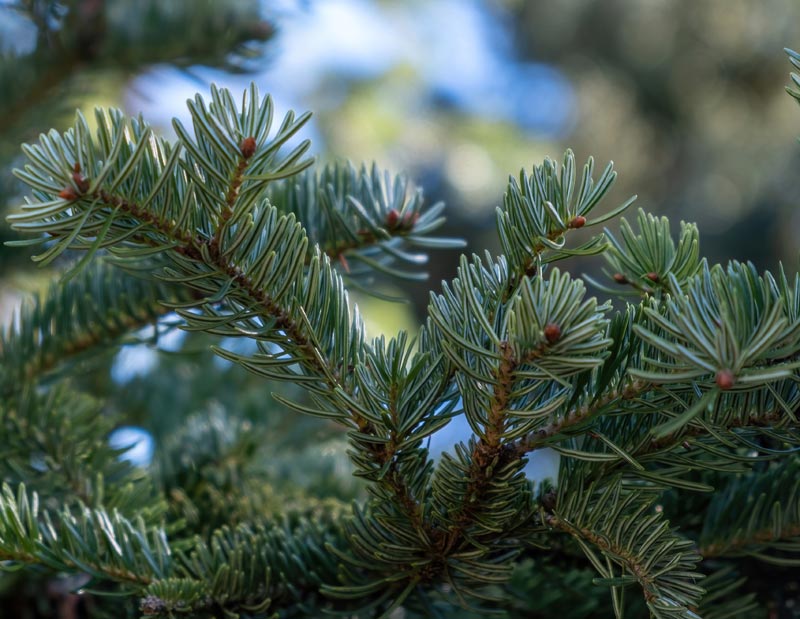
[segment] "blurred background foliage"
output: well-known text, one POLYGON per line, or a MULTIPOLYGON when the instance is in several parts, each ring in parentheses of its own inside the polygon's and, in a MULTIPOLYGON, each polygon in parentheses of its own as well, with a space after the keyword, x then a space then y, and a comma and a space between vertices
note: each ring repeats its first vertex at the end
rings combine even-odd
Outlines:
MULTIPOLYGON (((593 154, 601 165, 613 158, 620 175, 611 202, 639 194, 639 204, 655 214, 699 223, 702 252, 713 261, 735 258, 773 269, 780 259, 795 270, 800 216, 798 187, 800 116, 784 89, 789 69, 782 48, 800 48, 800 4, 794 0, 659 0, 255 0, 8 0, 0 2, 0 212, 7 213, 22 197, 9 170, 20 162, 19 144, 52 127, 63 130, 76 107, 91 119, 93 106, 116 106, 143 116, 169 136, 173 114, 186 119, 184 101, 213 82, 237 91, 252 80, 274 97, 279 112, 312 110, 315 118, 306 132, 320 161, 350 158, 404 171, 424 188, 429 201, 446 200, 450 232, 468 240, 468 251, 497 250, 489 235, 508 175, 574 148, 579 161, 593 154)), ((109 439, 137 463, 152 466, 176 516, 201 532, 227 519, 284 510, 296 494, 298 505, 360 496, 336 429, 280 410, 268 395, 273 388, 210 355, 208 336, 187 336, 171 328, 168 319, 135 335, 135 342, 104 356, 82 359, 68 368, 74 384, 105 402, 104 411, 116 428, 109 439)), ((455 273, 458 251, 434 253, 430 282, 384 291, 409 295, 411 304, 392 304, 356 295, 372 335, 414 327, 428 302, 428 290, 455 273)), ((0 246, 0 318, 6 325, 23 296, 44 288, 55 273, 35 268, 25 250, 0 246)), ((50 583, 38 611, 28 605, 37 586, 5 574, 0 579, 0 605, 24 619, 46 615, 55 604, 87 604, 50 583)), ((607 600, 591 596, 572 616, 602 616, 607 600)), ((437 452, 461 435, 455 422, 430 447, 437 452)), ((535 615, 522 577, 520 608, 535 615)), ((600 266, 583 262, 575 270, 597 274, 600 266)), ((15 238, 2 221, 0 241, 15 238)), ((538 565, 541 575, 554 567, 538 565)))

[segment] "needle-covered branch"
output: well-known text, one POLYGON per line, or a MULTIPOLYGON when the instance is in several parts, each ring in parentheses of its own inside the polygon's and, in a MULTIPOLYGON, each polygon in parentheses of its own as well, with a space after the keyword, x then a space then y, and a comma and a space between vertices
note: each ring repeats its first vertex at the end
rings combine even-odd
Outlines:
POLYGON ((103 260, 98 260, 69 282, 51 285, 46 295, 38 295, 25 305, 0 338, 0 395, 6 397, 18 390, 23 383, 35 383, 70 359, 78 358, 99 348, 106 348, 121 341, 132 332, 153 323, 171 310, 164 304, 184 302, 191 300, 191 291, 131 275, 103 260))
MULTIPOLYGON (((616 617, 647 612, 658 619, 721 618, 754 604, 752 597, 731 595, 739 557, 794 566, 797 560, 796 470, 800 400, 800 279, 735 262, 709 266, 700 255, 698 228, 685 223, 674 240, 667 220, 640 213, 637 232, 623 219, 621 232, 584 237, 579 230, 608 221, 630 205, 599 211, 616 175, 609 164, 595 179, 591 159, 579 174, 571 151, 511 180, 496 218, 501 255, 462 257, 456 276, 431 297, 426 323, 415 339, 405 333, 368 342, 357 310, 350 305, 346 286, 371 286, 374 274, 416 278, 425 257, 418 248, 452 247, 458 243, 428 236, 441 225, 441 205, 428 206, 408 180, 365 167, 335 166, 312 172, 308 142, 295 138, 309 116, 290 113, 273 129, 273 103, 251 87, 239 103, 224 89, 190 101, 191 129, 175 122, 176 143, 158 138, 142 119, 128 119, 118 112, 100 113, 94 137, 81 116, 66 134, 51 132, 24 149, 29 163, 17 174, 33 193, 12 220, 17 229, 41 235, 43 264, 73 250, 85 251, 66 284, 4 340, 3 353, 17 366, 0 377, 16 399, 15 377, 35 377, 72 351, 95 345, 157 315, 153 294, 178 314, 183 328, 225 338, 216 353, 263 378, 301 386, 307 398, 276 396, 281 405, 343 426, 354 474, 364 481, 366 499, 348 518, 337 514, 321 524, 306 512, 286 524, 260 520, 273 488, 260 488, 246 510, 238 508, 247 475, 246 466, 264 434, 249 433, 235 416, 197 416, 163 445, 152 470, 166 496, 175 530, 201 533, 196 539, 177 538, 175 550, 150 539, 158 532, 113 516, 101 500, 79 515, 63 512, 64 533, 22 499, 5 492, 3 545, 7 565, 37 563, 128 584, 142 597, 141 611, 150 615, 333 612, 387 617, 400 607, 411 616, 444 616, 457 605, 481 613, 501 603, 518 567, 534 563, 600 572, 616 617), (551 263, 605 252, 615 283, 632 285, 637 303, 620 310, 587 294, 585 284, 551 263), (97 252, 109 252, 124 268, 162 283, 109 282, 80 273, 97 252), (433 460, 428 454, 429 439, 460 414, 473 434, 433 460), (536 488, 527 477, 526 459, 546 449, 561 458, 557 477, 536 488), (93 307, 74 295, 94 285, 103 289, 92 297, 99 320, 69 322, 68 313, 93 307), (675 529, 666 519, 664 504, 686 496, 701 510, 674 514, 675 529), (203 492, 216 495, 216 507, 198 515, 203 492), (628 584, 642 590, 635 602, 622 595, 628 584), (248 351, 230 344, 230 337, 253 343, 248 351), (120 555, 114 543, 135 536, 120 555), (706 569, 703 552, 717 561, 706 569), (706 598, 701 578, 710 572, 706 598)), ((20 481, 35 475, 22 465, 20 481)))

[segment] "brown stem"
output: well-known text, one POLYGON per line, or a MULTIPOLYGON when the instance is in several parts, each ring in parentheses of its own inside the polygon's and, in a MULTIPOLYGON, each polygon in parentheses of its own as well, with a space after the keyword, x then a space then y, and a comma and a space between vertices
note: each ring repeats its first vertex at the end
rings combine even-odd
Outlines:
POLYGON ((545 446, 548 439, 561 433, 571 427, 579 424, 594 416, 601 410, 616 402, 620 402, 637 397, 653 386, 641 381, 633 381, 621 389, 615 389, 598 398, 590 405, 585 405, 567 412, 559 419, 521 438, 514 446, 515 452, 521 457, 534 450, 545 446))
POLYGON ((646 601, 652 601, 656 596, 652 590, 654 586, 653 578, 648 573, 646 566, 642 564, 638 558, 622 545, 614 541, 609 537, 600 535, 587 528, 579 527, 553 514, 549 514, 546 518, 547 525, 576 537, 580 537, 595 546, 619 559, 630 573, 635 577, 642 587, 646 601))
MULTIPOLYGON (((137 574, 125 569, 106 566, 88 561, 82 562, 80 565, 70 561, 62 559, 64 564, 76 570, 81 572, 85 571, 85 567, 89 567, 101 573, 108 575, 112 580, 129 582, 141 586, 148 586, 152 581, 150 577, 137 574)), ((5 551, 0 553, 0 560, 18 562, 30 564, 41 564, 42 562, 37 555, 24 552, 9 552, 5 551)))
POLYGON ((485 493, 491 482, 491 475, 487 475, 487 469, 494 464, 494 468, 503 468, 513 455, 501 441, 506 428, 506 415, 518 361, 513 348, 509 342, 503 340, 499 346, 501 358, 499 365, 493 373, 495 388, 488 415, 484 436, 477 441, 472 453, 467 485, 462 502, 454 519, 454 523, 442 541, 444 554, 447 553, 460 542, 471 519, 471 505, 479 502, 479 498, 485 493))
MULTIPOLYGON (((276 329, 284 332, 288 340, 303 352, 304 362, 308 364, 316 375, 321 377, 332 392, 338 389, 346 389, 329 363, 306 335, 301 326, 288 312, 273 300, 267 292, 259 289, 250 278, 236 266, 228 261, 212 244, 214 239, 204 239, 181 230, 175 230, 167 223, 137 204, 101 190, 94 196, 106 204, 119 209, 148 224, 158 232, 180 244, 175 250, 199 262, 206 262, 210 256, 210 265, 229 276, 236 286, 255 305, 261 308, 261 314, 273 320, 276 329), (205 246, 209 251, 203 252, 205 246)), ((383 478, 413 521, 422 526, 421 508, 394 466, 390 473, 383 478)), ((373 446, 371 451, 377 463, 382 466, 395 456, 397 438, 387 446, 373 446)), ((360 432, 366 434, 377 434, 373 424, 351 407, 348 413, 360 432)))
POLYGON ((324 253, 333 260, 340 259, 350 251, 359 249, 370 245, 374 245, 386 240, 405 237, 413 232, 412 228, 398 227, 392 228, 383 228, 389 233, 389 237, 381 237, 370 231, 365 229, 359 230, 355 233, 357 238, 348 240, 335 240, 330 244, 323 248, 324 253))
POLYGON ((218 254, 220 240, 225 228, 226 224, 234 214, 234 206, 240 190, 244 174, 249 160, 255 152, 256 146, 255 138, 249 137, 242 142, 241 149, 242 153, 239 158, 237 166, 230 179, 219 221, 214 234, 209 244, 213 255, 218 254))
MULTIPOLYGON (((210 265, 216 268, 230 277, 241 291, 263 309, 263 315, 275 320, 276 328, 285 332, 288 338, 305 353, 306 361, 316 369, 320 375, 325 376, 330 386, 334 388, 340 386, 333 381, 333 375, 329 367, 321 359, 319 353, 302 331, 299 325, 266 292, 262 291, 237 267, 229 262, 217 252, 209 251, 212 259, 210 265)), ((182 244, 175 250, 197 261, 205 262, 202 247, 211 247, 211 240, 193 236, 186 231, 172 229, 168 223, 149 212, 138 204, 100 190, 96 196, 106 204, 119 209, 148 224, 161 234, 182 244)))
POLYGON ((800 538, 800 523, 793 526, 783 528, 779 537, 775 537, 773 527, 768 527, 758 530, 747 536, 736 536, 723 542, 709 544, 700 548, 699 552, 705 559, 713 557, 720 557, 724 556, 737 555, 751 545, 768 544, 783 539, 800 538))

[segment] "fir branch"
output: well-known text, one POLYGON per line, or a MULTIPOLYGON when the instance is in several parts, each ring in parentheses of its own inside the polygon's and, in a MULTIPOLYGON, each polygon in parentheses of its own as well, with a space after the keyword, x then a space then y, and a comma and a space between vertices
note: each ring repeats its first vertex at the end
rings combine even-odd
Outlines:
MULTIPOLYGON (((13 218, 18 227, 41 227, 63 235, 63 241, 48 253, 48 259, 67 247, 92 248, 108 245, 112 252, 139 257, 138 243, 167 252, 172 261, 165 276, 173 282, 187 284, 210 299, 200 305, 206 317, 178 307, 189 328, 200 328, 227 335, 262 334, 260 339, 279 343, 281 351, 264 353, 252 360, 219 351, 222 355, 264 375, 304 381, 307 388, 329 400, 352 394, 352 388, 339 377, 367 351, 358 322, 350 323, 342 284, 317 249, 304 273, 303 262, 291 258, 304 255, 309 242, 291 215, 278 218, 275 210, 256 201, 270 181, 300 172, 309 162, 299 161, 308 143, 276 160, 277 150, 306 120, 289 114, 273 139, 267 140, 272 110, 270 99, 259 101, 254 87, 238 112, 228 92, 212 88, 212 104, 207 108, 200 98, 190 104, 196 139, 176 123, 181 142, 174 148, 152 137, 143 122, 131 123, 133 140, 124 129, 125 119, 112 113, 101 126, 100 143, 107 152, 104 169, 92 169, 85 178, 79 168, 60 180, 46 153, 60 153, 60 167, 74 158, 87 161, 96 149, 81 118, 63 141, 56 134, 43 138, 42 146, 27 149, 32 163, 20 176, 43 192, 65 193, 64 202, 51 209, 52 201, 25 207, 28 213, 13 218), (221 289, 227 291, 226 307, 234 309, 233 315, 213 307, 221 289), (299 375, 283 355, 289 353, 306 371, 299 375), (219 161, 226 173, 216 170, 210 161, 219 161), (241 163, 246 159, 253 168, 244 170, 241 163), (215 211, 220 200, 224 205, 221 213, 215 211), (64 181, 69 189, 55 190, 64 181), (232 138, 247 135, 240 143, 232 138), (147 176, 152 168, 159 174, 147 176), (332 302, 338 308, 331 314, 332 302)), ((374 446, 382 441, 373 424, 349 401, 337 417, 366 437, 379 468, 390 463, 392 454, 374 446)), ((395 476, 388 477, 401 504, 412 507, 411 495, 395 476)))
MULTIPOLYGON (((337 581, 338 565, 333 555, 325 550, 326 545, 342 546, 340 517, 330 514, 319 513, 310 517, 292 517, 288 513, 283 522, 265 522, 220 528, 206 541, 196 537, 190 550, 178 553, 174 573, 168 577, 153 580, 143 592, 140 608, 145 615, 170 616, 208 611, 232 615, 236 613, 263 613, 280 609, 312 615, 319 613, 322 608, 330 609, 331 603, 318 594, 320 583, 337 581)), ((346 603, 340 605, 343 611, 351 605, 346 603)))
MULTIPOLYGON (((299 383, 308 391, 312 403, 281 400, 296 410, 338 422, 347 429, 356 474, 369 480, 370 502, 325 532, 254 530, 246 524, 193 541, 177 565, 139 582, 151 584, 141 610, 164 615, 191 610, 242 612, 300 608, 300 599, 318 590, 330 597, 330 608, 390 613, 397 607, 422 608, 445 582, 463 605, 498 594, 523 546, 542 542, 544 529, 569 534, 612 589, 613 612, 623 617, 622 586, 638 583, 655 618, 696 617, 701 595, 693 543, 673 530, 653 505, 664 489, 705 490, 709 485, 685 473, 710 470, 728 474, 756 461, 782 458, 797 442, 797 357, 800 346, 800 292, 783 274, 759 276, 751 266, 707 267, 698 254, 696 228, 685 226, 676 246, 664 222, 641 215, 639 237, 624 223, 623 242, 609 241, 622 279, 649 279, 641 304, 609 322, 607 306, 586 298, 583 284, 546 265, 561 258, 599 253, 609 246, 601 235, 574 249, 566 247, 567 232, 602 221, 586 219, 614 179, 610 166, 593 182, 591 160, 578 184, 571 152, 560 169, 550 161, 511 184, 497 221, 504 256, 463 258, 456 278, 433 297, 416 353, 406 335, 367 344, 360 320, 350 312, 343 278, 334 270, 330 258, 349 255, 378 273, 393 261, 415 262, 398 247, 439 225, 436 207, 422 214, 419 194, 410 195, 403 181, 348 168, 305 177, 307 141, 286 153, 283 149, 308 116, 289 114, 271 138, 272 103, 251 89, 239 107, 228 92, 213 88, 209 106, 199 97, 190 103, 193 132, 176 123, 177 145, 154 138, 144 122, 102 113, 96 141, 80 117, 71 132, 43 136, 38 146, 26 147, 30 165, 18 175, 34 189, 33 198, 13 220, 18 228, 48 233, 52 243, 39 258, 46 263, 68 249, 87 249, 86 259, 106 247, 129 268, 142 267, 155 252, 163 255, 159 277, 192 290, 194 297, 173 304, 189 329, 255 340, 256 354, 218 353, 261 376, 299 383), (556 496, 543 495, 539 512, 522 469, 525 454, 548 445, 563 455, 556 496), (424 440, 445 425, 460 404, 475 435, 433 467, 424 440), (324 579, 312 573, 317 561, 324 566, 324 579)), ((727 534, 732 554, 770 555, 773 560, 795 562, 774 550, 796 551, 796 506, 782 506, 764 491, 746 535, 727 534)), ((16 508, 6 510, 10 557, 33 561, 43 556, 13 519, 16 508)), ((121 578, 133 557, 89 563, 97 578, 121 578)), ((58 540, 87 544, 96 558, 104 552, 88 533, 75 541, 67 533, 58 540)), ((80 523, 100 526, 101 516, 87 511, 80 523)), ((58 569, 79 569, 59 558, 58 569)))
POLYGON ((726 487, 715 495, 706 513, 700 544, 700 552, 704 558, 731 556, 751 556, 776 565, 795 566, 800 564, 800 464, 797 458, 786 458, 772 466, 764 472, 754 472, 730 481, 726 487))
POLYGON ((36 381, 67 361, 99 346, 118 342, 124 335, 153 322, 170 310, 159 302, 164 301, 175 303, 189 299, 187 291, 129 275, 101 260, 70 281, 52 285, 45 296, 35 296, 32 302, 24 305, 18 319, 11 324, 0 339, 0 396, 8 397, 23 385, 36 381))
POLYGON ((165 507, 150 478, 142 470, 119 458, 121 451, 108 445, 108 437, 114 426, 114 420, 104 414, 100 405, 90 397, 73 392, 61 384, 48 391, 40 393, 30 387, 21 389, 19 394, 0 400, 0 425, 4 432, 4 445, 2 452, 3 479, 8 483, 26 483, 27 487, 55 501, 68 505, 76 500, 93 508, 115 509, 126 515, 135 513, 147 522, 156 522, 162 519, 165 507))
MULTIPOLYGON (((610 245, 605 257, 611 268, 613 280, 618 284, 631 286, 639 295, 653 295, 668 291, 671 277, 682 286, 705 267, 705 260, 700 258, 699 247, 699 233, 696 225, 682 221, 677 245, 671 236, 667 217, 657 218, 639 209, 637 219, 640 232, 636 234, 625 217, 621 219, 621 242, 606 228, 605 233, 610 245)), ((616 292, 596 283, 599 288, 612 293, 616 292)))
POLYGON ((269 186, 266 197, 285 214, 292 213, 303 223, 313 248, 318 245, 333 263, 339 263, 346 282, 370 294, 376 294, 374 287, 368 286, 377 272, 402 279, 424 279, 426 275, 415 270, 427 261, 427 254, 409 250, 416 247, 447 248, 461 247, 464 243, 452 239, 431 237, 430 233, 439 228, 445 219, 441 216, 443 203, 425 206, 423 192, 403 176, 392 177, 375 165, 358 169, 349 163, 324 166, 318 173, 308 172, 269 186), (402 269, 399 265, 408 265, 409 270, 402 269))
MULTIPOLYGON (((509 470, 518 472, 522 454, 515 453, 503 440, 509 405, 513 393, 514 375, 519 363, 512 345, 507 341, 501 341, 499 348, 501 359, 494 376, 496 385, 488 415, 485 434, 473 443, 466 485, 462 501, 449 516, 453 523, 448 531, 447 540, 444 544, 445 552, 450 552, 463 538, 469 525, 479 514, 494 482, 493 475, 495 469, 503 480, 509 470)), ((543 345, 525 355, 533 360, 546 350, 543 345)))
MULTIPOLYGON (((346 401, 353 388, 339 377, 366 352, 360 322, 350 320, 342 283, 317 248, 306 270, 303 259, 308 241, 293 215, 278 217, 275 209, 257 201, 270 181, 299 172, 310 162, 299 160, 307 148, 306 142, 287 155, 277 159, 277 148, 293 135, 306 119, 288 114, 276 136, 268 141, 272 109, 271 100, 260 101, 254 87, 238 112, 228 92, 212 89, 212 104, 208 108, 200 98, 190 104, 196 139, 176 122, 181 141, 176 148, 152 137, 149 128, 139 120, 128 124, 119 114, 100 115, 99 145, 92 142, 82 117, 64 138, 55 134, 42 138, 42 146, 26 149, 32 163, 20 176, 43 192, 58 194, 58 199, 25 206, 27 213, 12 217, 18 227, 42 228, 61 235, 60 243, 46 252, 48 260, 68 247, 88 248, 90 252, 104 245, 124 258, 140 259, 142 245, 162 251, 169 261, 164 278, 187 285, 208 298, 198 304, 203 314, 177 307, 189 327, 227 335, 258 335, 258 340, 278 343, 280 351, 263 350, 254 360, 218 351, 225 357, 263 375, 290 380, 303 379, 304 386, 327 400, 327 410, 335 410, 330 401, 339 402, 338 421, 356 429, 379 468, 394 467, 393 454, 380 447, 384 437, 356 404, 346 401), (91 163, 98 146, 107 152, 102 170, 91 163), (228 292, 224 307, 216 308, 221 290, 228 292), (60 154, 56 166, 47 160, 51 152, 60 154), (210 166, 210 160, 218 161, 227 174, 210 166), (76 160, 68 177, 63 170, 76 160), (240 143, 232 138, 247 135, 240 143), (242 168, 245 158, 252 167, 242 168), (302 374, 293 369, 299 362, 302 374)), ((389 486, 398 503, 412 514, 418 509, 404 480, 395 473, 378 479, 389 486)))
POLYGON ((550 423, 528 434, 517 441, 514 446, 515 453, 520 457, 532 451, 549 445, 569 431, 581 428, 585 423, 611 411, 626 401, 634 400, 653 388, 652 386, 642 381, 633 380, 621 388, 608 391, 595 397, 591 403, 582 405, 566 412, 550 423))
MULTIPOLYGON (((65 193, 56 209, 47 207, 41 211, 32 206, 27 209, 31 213, 10 217, 18 228, 34 228, 42 225, 27 223, 43 217, 53 223, 48 229, 64 238, 44 255, 50 259, 74 243, 80 234, 97 234, 96 241, 78 242, 78 248, 97 248, 103 245, 113 246, 123 241, 129 244, 139 242, 161 250, 171 249, 191 260, 211 267, 210 276, 218 273, 228 278, 248 299, 248 304, 262 308, 263 315, 286 334, 285 340, 292 341, 303 353, 304 360, 330 381, 333 375, 297 321, 264 290, 246 275, 213 244, 213 239, 197 233, 200 222, 194 223, 188 211, 192 201, 193 189, 182 185, 187 181, 176 168, 180 147, 174 149, 152 137, 149 128, 141 123, 131 123, 133 139, 128 136, 122 115, 112 114, 110 118, 103 115, 99 138, 108 150, 108 161, 88 178, 83 177, 79 161, 66 181, 66 189, 57 190, 59 179, 49 175, 55 169, 45 163, 45 152, 59 152, 62 166, 71 158, 87 160, 97 147, 90 140, 85 122, 80 116, 73 131, 62 141, 57 134, 42 138, 44 149, 35 146, 26 151, 38 167, 30 166, 20 177, 53 194, 65 193), (151 179, 153 190, 133 181, 140 176, 142 167, 156 168, 162 176, 151 179), (109 187, 121 187, 126 185, 137 195, 144 196, 144 201, 140 202, 111 191, 109 187), (179 212, 169 201, 172 192, 180 197, 179 212), (154 192, 162 186, 170 190, 170 175, 174 177, 172 189, 161 195, 154 192), (74 222, 79 225, 68 232, 62 226, 74 222), (70 214, 74 209, 82 214, 77 220, 70 214), (148 160, 154 150, 157 154, 155 163, 148 160), (112 239, 104 238, 111 231, 112 239)), ((270 126, 263 117, 270 114, 271 104, 268 99, 258 111, 243 117, 247 129, 253 128, 261 140, 270 126)), ((298 125, 287 116, 283 131, 259 157, 262 166, 271 164, 273 150, 293 133, 298 125)), ((201 156, 199 149, 210 142, 213 129, 204 128, 208 121, 196 112, 197 133, 207 141, 189 147, 196 158, 201 156)), ((277 162, 278 169, 291 164, 294 154, 277 162)), ((226 121, 231 110, 225 108, 216 112, 226 121)), ((246 189, 265 184, 257 179, 249 183, 246 189)), ((226 195, 231 189, 222 187, 218 195, 226 195)), ((203 190, 205 196, 213 191, 213 185, 203 190)), ((257 92, 251 88, 252 99, 257 102, 257 92)))
MULTIPOLYGON (((694 584, 703 576, 693 571, 696 563, 702 558, 695 553, 693 543, 676 535, 658 513, 650 512, 657 494, 647 488, 624 490, 618 479, 606 479, 603 486, 592 484, 581 485, 582 469, 574 466, 574 478, 562 481, 554 508, 544 515, 544 519, 549 526, 568 534, 576 540, 606 582, 613 587, 624 586, 632 580, 639 583, 642 588, 647 606, 656 619, 700 617, 695 612, 704 589, 694 584), (594 549, 598 550, 607 561, 601 560, 594 549), (615 570, 620 568, 625 572, 620 576, 615 570), (581 492, 576 492, 576 487, 581 487, 581 492)), ((616 617, 621 618, 625 612, 616 593, 614 597, 616 617)))
POLYGON ((97 578, 110 580, 135 589, 142 588, 157 578, 165 577, 170 568, 169 550, 164 532, 145 525, 140 518, 135 521, 127 520, 116 511, 109 513, 104 510, 79 507, 74 510, 65 508, 59 512, 40 511, 37 493, 29 496, 23 484, 15 494, 7 484, 3 484, 0 500, 0 560, 28 564, 39 564, 54 570, 70 572, 85 572, 97 578))
POLYGON ((497 208, 497 228, 504 256, 508 259, 512 271, 520 275, 537 273, 541 265, 572 256, 584 256, 603 252, 606 247, 603 237, 594 237, 579 247, 572 249, 565 246, 565 234, 570 230, 597 225, 620 214, 634 201, 634 197, 608 213, 593 219, 587 218, 612 186, 616 175, 610 162, 597 179, 593 179, 594 162, 591 157, 584 166, 579 185, 575 186, 577 174, 574 154, 569 149, 565 154, 561 168, 549 158, 540 166, 535 166, 530 176, 522 169, 518 181, 511 176, 501 209, 497 208))

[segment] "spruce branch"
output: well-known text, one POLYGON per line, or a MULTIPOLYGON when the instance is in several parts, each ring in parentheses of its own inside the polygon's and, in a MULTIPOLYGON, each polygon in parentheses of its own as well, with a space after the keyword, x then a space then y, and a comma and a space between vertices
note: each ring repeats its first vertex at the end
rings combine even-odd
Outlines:
MULTIPOLYGON (((98 114, 100 125, 97 142, 91 139, 85 121, 79 116, 73 129, 62 137, 55 133, 42 137, 41 145, 25 149, 32 163, 19 176, 35 187, 44 201, 26 206, 27 213, 10 217, 19 229, 45 229, 59 240, 39 258, 47 262, 69 247, 95 251, 108 245, 125 259, 141 259, 142 254, 170 251, 182 284, 190 280, 195 290, 214 294, 233 284, 245 298, 245 305, 260 307, 265 320, 271 322, 317 372, 331 381, 333 374, 311 342, 312 338, 279 302, 288 300, 300 276, 297 257, 305 254, 305 239, 301 227, 290 218, 276 219, 274 209, 256 206, 254 198, 270 179, 301 170, 309 161, 297 162, 307 148, 307 142, 285 157, 276 159, 276 151, 302 124, 307 116, 296 121, 290 113, 271 142, 266 137, 271 122, 272 106, 269 98, 260 103, 254 87, 238 112, 228 94, 213 90, 214 103, 207 111, 200 101, 192 105, 197 144, 187 137, 175 148, 151 135, 150 129, 141 121, 126 122, 120 113, 98 114), (224 128, 254 138, 261 150, 253 153, 248 175, 242 176, 238 168, 241 146, 230 137, 225 143, 219 137, 224 128), (219 220, 216 199, 224 202, 238 184, 237 223, 250 216, 261 226, 244 223, 233 231, 219 220), (227 177, 210 165, 209 155, 230 165, 227 177), (238 265, 248 261, 256 278, 246 275, 238 265), (98 150, 102 152, 103 168, 98 168, 98 150), (271 243, 266 242, 268 232, 277 232, 271 243), (293 269, 286 275, 280 272, 291 263, 293 269), (203 169, 207 177, 199 178, 195 169, 203 169), (277 292, 272 295, 267 292, 270 283, 277 292), (205 169, 193 164, 205 161, 205 169), (185 146, 186 160, 180 157, 185 146)), ((308 279, 319 280, 319 270, 313 268, 308 279)), ((180 125, 175 125, 179 133, 187 134, 180 125)), ((340 303, 347 304, 339 292, 340 303)))
MULTIPOLYGON (((520 257, 518 264, 487 258, 486 264, 475 256, 471 262, 463 257, 456 281, 445 285, 442 296, 433 296, 430 309, 431 344, 445 353, 464 402, 465 414, 477 436, 468 447, 458 445, 455 457, 445 455, 432 481, 433 514, 439 522, 434 537, 445 561, 442 565, 446 575, 457 566, 461 552, 475 552, 476 567, 469 581, 473 584, 509 576, 500 566, 511 557, 482 545, 479 539, 494 537, 516 519, 524 522, 528 495, 522 468, 522 454, 516 454, 510 443, 560 404, 568 396, 569 384, 565 379, 601 363, 594 356, 611 342, 598 337, 606 325, 593 299, 582 304, 583 286, 555 270, 546 284, 541 278, 527 278, 533 259, 547 248, 544 243, 532 248, 524 246, 516 252, 520 257), (480 576, 481 569, 498 570, 494 577, 480 576), (443 525, 447 534, 437 533, 443 525)), ((556 167, 547 163, 538 172, 549 176, 549 189, 536 193, 528 183, 528 202, 507 199, 508 210, 530 208, 548 192, 558 191, 551 197, 568 213, 572 183, 567 179, 568 191, 564 195, 552 180, 556 167)), ((604 177, 601 190, 578 203, 580 210, 570 220, 586 224, 584 215, 610 186, 610 180, 604 177)), ((579 225, 557 227, 557 219, 545 235, 555 236, 579 225)), ((591 189, 590 164, 584 178, 584 186, 591 189)), ((574 162, 569 152, 564 167, 571 171, 574 162)), ((523 241, 521 235, 508 237, 510 243, 523 241)), ((502 238, 503 212, 498 212, 502 238)))
POLYGON ((492 275, 501 272, 501 265, 490 271, 476 259, 470 264, 463 258, 458 279, 445 288, 442 296, 434 298, 431 307, 431 320, 441 332, 440 344, 454 366, 467 418, 482 443, 494 451, 499 447, 501 438, 506 442, 520 437, 543 425, 543 420, 568 399, 571 389, 567 379, 602 364, 602 353, 612 341, 603 337, 606 323, 603 317, 604 307, 597 308, 595 299, 582 301, 583 285, 555 269, 548 280, 523 278, 517 295, 504 308, 498 301, 492 275), (501 315, 504 321, 494 328, 489 317, 496 321, 501 315))
POLYGON ((441 492, 434 495, 438 511, 449 529, 445 548, 455 548, 468 529, 475 527, 466 538, 498 531, 504 522, 515 517, 524 504, 521 454, 515 450, 512 442, 541 424, 569 395, 568 377, 600 363, 596 356, 611 342, 602 338, 605 322, 593 299, 582 303, 583 287, 555 269, 548 280, 523 278, 516 296, 510 300, 507 308, 490 305, 484 309, 480 304, 492 302, 492 295, 483 293, 491 279, 482 276, 488 272, 476 259, 472 264, 463 259, 458 279, 432 302, 431 319, 441 331, 441 345, 456 370, 456 377, 466 416, 478 438, 471 444, 471 455, 458 461, 447 457, 434 484, 441 492), (490 323, 487 314, 504 315, 504 321, 496 330, 490 323), (490 525, 481 524, 481 514, 491 508, 493 515, 490 525), (453 479, 459 479, 459 486, 453 486, 453 479))
MULTIPOLYGON (((183 140, 175 147, 153 137, 142 121, 126 121, 120 114, 98 115, 103 120, 96 143, 91 139, 82 117, 63 138, 56 133, 43 137, 41 146, 26 149, 31 162, 19 176, 36 188, 42 201, 25 206, 27 213, 12 218, 20 228, 45 229, 60 239, 44 256, 49 259, 69 247, 93 251, 106 246, 123 259, 137 261, 157 250, 169 260, 161 278, 190 287, 206 298, 175 307, 189 327, 223 335, 256 337, 260 352, 250 358, 219 351, 221 355, 264 376, 302 382, 323 406, 316 414, 333 417, 353 430, 353 439, 366 444, 378 467, 394 467, 394 453, 381 448, 386 438, 352 398, 354 386, 351 368, 363 366, 366 347, 359 318, 351 319, 342 282, 318 247, 306 265, 308 241, 294 215, 280 216, 275 208, 258 200, 268 182, 299 172, 308 163, 300 160, 307 142, 282 158, 277 153, 279 146, 291 137, 307 117, 295 121, 290 113, 271 141, 266 141, 272 110, 269 99, 259 103, 253 90, 238 112, 226 91, 212 91, 213 104, 206 108, 200 99, 191 104, 197 142, 192 141, 187 131, 176 123, 176 130, 183 140), (102 169, 84 165, 98 149, 104 151, 102 169), (58 162, 49 161, 46 154, 55 154, 58 162)), ((404 480, 394 474, 379 480, 389 485, 399 504, 413 510, 414 502, 404 480)))
POLYGON ((341 273, 348 285, 373 295, 379 294, 370 284, 376 272, 402 279, 425 279, 427 274, 415 270, 427 261, 427 255, 418 251, 409 251, 415 248, 451 248, 464 246, 462 242, 452 239, 429 236, 445 222, 441 214, 444 204, 437 203, 425 208, 422 190, 402 176, 392 176, 376 166, 356 168, 350 163, 328 165, 315 174, 311 171, 270 185, 266 196, 284 214, 293 213, 304 225, 312 246, 319 246, 332 262, 341 264, 341 273))
POLYGON ((671 280, 672 294, 663 305, 654 305, 644 310, 652 326, 634 325, 636 334, 660 353, 658 357, 644 357, 642 369, 636 369, 631 373, 642 379, 663 384, 698 378, 722 391, 766 383, 789 377, 797 366, 797 362, 787 359, 792 351, 797 351, 800 335, 800 322, 789 320, 786 306, 771 275, 758 276, 753 266, 732 262, 726 270, 718 266, 711 269, 705 268, 702 273, 688 281, 684 293, 676 279, 671 280))
POLYGON ((542 265, 572 256, 585 256, 604 252, 606 245, 602 236, 596 236, 576 248, 568 248, 565 243, 568 231, 601 224, 624 211, 635 200, 635 196, 609 212, 593 219, 587 218, 607 193, 616 178, 612 163, 608 164, 596 181, 593 177, 594 162, 591 157, 585 165, 578 184, 574 153, 569 149, 565 154, 561 167, 549 158, 540 166, 534 167, 530 176, 522 169, 518 180, 510 176, 502 207, 497 209, 497 227, 503 253, 515 273, 533 275, 542 265))

